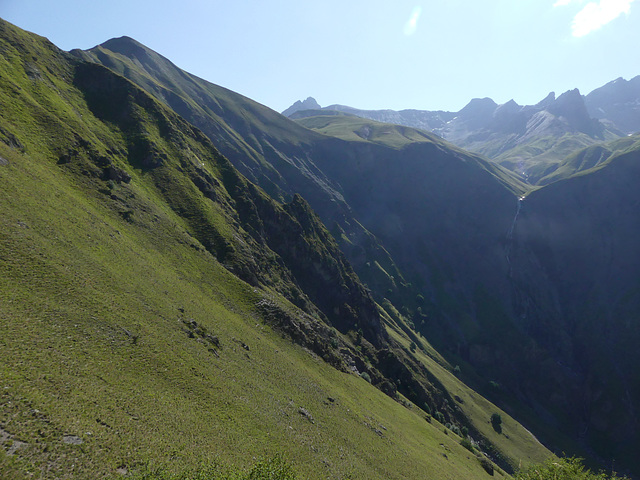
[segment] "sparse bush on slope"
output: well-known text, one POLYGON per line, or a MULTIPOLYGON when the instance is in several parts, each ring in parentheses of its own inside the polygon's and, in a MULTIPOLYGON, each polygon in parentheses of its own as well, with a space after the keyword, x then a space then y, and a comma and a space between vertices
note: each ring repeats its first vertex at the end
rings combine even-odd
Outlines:
POLYGON ((543 464, 539 465, 534 465, 520 472, 515 476, 516 480, 622 480, 627 477, 619 477, 614 473, 608 474, 604 472, 594 473, 587 469, 582 463, 581 459, 573 458, 566 458, 557 460, 550 460, 543 464))

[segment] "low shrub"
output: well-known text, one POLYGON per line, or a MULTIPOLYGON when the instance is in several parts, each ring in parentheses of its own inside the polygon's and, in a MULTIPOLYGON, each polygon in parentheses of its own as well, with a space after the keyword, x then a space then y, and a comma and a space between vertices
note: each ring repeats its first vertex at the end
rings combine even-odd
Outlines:
POLYGON ((614 473, 608 474, 604 472, 595 473, 587 469, 583 464, 581 459, 575 458, 563 458, 561 459, 551 459, 543 464, 530 466, 530 467, 519 472, 515 476, 515 480, 622 480, 626 477, 619 477, 614 473))

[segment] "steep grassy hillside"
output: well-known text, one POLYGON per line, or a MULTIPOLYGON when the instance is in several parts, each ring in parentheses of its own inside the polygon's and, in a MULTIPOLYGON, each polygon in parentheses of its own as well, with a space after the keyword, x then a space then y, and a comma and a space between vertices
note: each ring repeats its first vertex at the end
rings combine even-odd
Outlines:
POLYGON ((571 152, 563 161, 548 168, 541 174, 545 175, 539 181, 540 184, 548 184, 558 180, 570 177, 581 172, 588 173, 592 169, 597 167, 603 164, 613 156, 627 151, 631 151, 638 148, 639 137, 636 135, 621 138, 610 142, 593 145, 589 147, 571 152))
POLYGON ((111 40, 88 51, 74 50, 70 52, 83 59, 103 64, 137 84, 202 130, 208 137, 218 139, 220 150, 249 180, 259 184, 274 197, 283 199, 299 190, 292 187, 302 184, 309 192, 316 183, 332 194, 330 183, 320 175, 304 157, 296 159, 289 158, 289 151, 296 151, 314 139, 313 133, 291 125, 289 121, 254 101, 222 87, 210 83, 181 70, 164 57, 127 36, 111 40), (288 163, 301 162, 307 169, 290 169, 285 172, 280 172, 278 161, 288 163))
MULTIPOLYGON (((549 412, 565 410, 562 428, 576 430, 585 443, 593 445, 600 452, 637 469, 638 425, 635 406, 640 400, 637 369, 638 358, 636 345, 640 342, 638 323, 640 280, 640 258, 637 241, 640 230, 637 208, 640 202, 637 184, 640 177, 640 151, 634 138, 624 142, 628 146, 598 166, 534 192, 525 200, 514 234, 514 250, 512 256, 512 276, 516 290, 516 303, 523 328, 553 351, 557 361, 538 369, 538 375, 551 380, 545 389, 550 401, 544 406, 549 412)), ((543 384, 530 377, 529 389, 540 389, 543 384)))
MULTIPOLYGON (((636 379, 629 369, 635 362, 631 344, 637 340, 637 297, 638 271, 636 241, 640 227, 630 205, 637 205, 637 138, 629 137, 597 147, 592 147, 566 160, 564 176, 572 178, 529 193, 517 200, 496 185, 496 175, 481 176, 468 155, 456 158, 428 143, 411 143, 400 149, 392 165, 364 147, 351 160, 322 169, 343 184, 345 197, 365 226, 380 238, 399 264, 418 275, 406 277, 429 293, 412 321, 451 363, 459 363, 464 379, 534 428, 550 445, 598 460, 615 458, 631 469, 638 468, 631 454, 636 445, 634 408, 636 379)), ((299 120, 327 131, 345 129, 339 136, 353 136, 353 126, 364 122, 382 129, 382 124, 340 116, 317 116, 299 120)))
MULTIPOLYGON (((553 92, 537 104, 522 106, 512 100, 499 106, 491 98, 475 98, 458 112, 411 110, 396 111, 390 110, 366 111, 340 105, 332 105, 321 110, 318 105, 316 110, 300 110, 301 105, 287 110, 286 114, 293 119, 338 113, 390 124, 402 125, 434 133, 459 147, 485 156, 513 172, 531 185, 546 185, 542 178, 557 168, 566 156, 576 151, 601 142, 618 138, 624 133, 611 122, 600 122, 594 118, 603 118, 602 111, 592 119, 593 105, 589 111, 579 91, 575 89, 564 93, 557 98, 553 92)), ((615 88, 599 96, 601 101, 612 96, 627 99, 612 109, 631 119, 634 106, 632 87, 620 97, 615 88)), ((344 131, 351 131, 350 139, 355 140, 365 131, 348 127, 339 133, 337 128, 330 129, 319 120, 303 120, 312 128, 344 138, 344 131)))
POLYGON ((604 139, 594 139, 584 133, 560 133, 556 135, 551 134, 528 139, 528 141, 517 144, 507 151, 492 157, 499 164, 522 175, 530 185, 545 185, 549 183, 547 177, 550 172, 557 171, 558 179, 567 178, 560 173, 559 167, 565 157, 592 145, 599 143, 604 139))
POLYGON ((298 112, 292 116, 299 124, 323 134, 351 141, 366 141, 396 148, 400 148, 412 143, 420 142, 437 143, 442 142, 439 138, 427 132, 404 126, 378 122, 339 112, 322 110, 320 111, 304 111, 298 112))
MULTIPOLYGON (((563 402, 558 409, 553 396, 554 388, 581 384, 586 367, 598 359, 587 354, 569 368, 553 368, 565 358, 557 351, 558 336, 572 335, 572 329, 557 328, 544 321, 530 325, 522 319, 523 297, 515 280, 513 256, 518 240, 516 234, 521 211, 527 208, 525 197, 532 189, 496 164, 409 129, 388 136, 389 126, 366 122, 356 127, 342 115, 313 120, 331 136, 312 132, 228 91, 217 94, 217 88, 180 70, 154 52, 132 40, 124 38, 108 42, 88 52, 73 52, 80 57, 103 63, 128 76, 197 125, 200 121, 208 136, 225 149, 230 141, 238 152, 244 149, 243 142, 256 146, 255 151, 281 175, 280 190, 274 190, 263 177, 254 176, 274 196, 301 193, 326 224, 357 273, 389 316, 402 316, 401 329, 415 345, 419 330, 452 366, 458 365, 463 380, 527 422, 528 427, 541 435, 559 451, 576 452, 608 465, 614 454, 595 437, 584 441, 583 430, 573 419, 573 405, 563 402), (217 117, 201 115, 195 105, 224 104, 217 117), (365 126, 370 129, 369 139, 357 134, 365 126)), ((544 132, 602 134, 601 125, 589 119, 578 91, 572 91, 556 99, 552 94, 528 114, 512 101, 500 107, 487 99, 472 103, 451 127, 464 136, 487 115, 510 136, 517 127, 541 139, 544 132), (509 119, 524 112, 526 121, 513 124, 509 119)), ((363 347, 368 360, 356 366, 371 370, 373 383, 392 393, 395 388, 412 402, 438 408, 446 407, 441 383, 432 381, 433 371, 416 364, 415 355, 392 346, 392 361, 386 361, 386 347, 368 340, 363 347), (384 384, 383 378, 393 378, 392 385, 384 384)), ((540 308, 554 310, 559 277, 546 275, 551 293, 540 308)), ((533 262, 519 273, 528 288, 539 288, 527 278, 538 278, 540 265, 533 262)), ((473 422, 450 402, 443 415, 453 415, 454 424, 467 426, 473 422)), ((581 321, 572 309, 562 324, 573 325, 581 321)), ((229 156, 241 169, 245 160, 229 156)), ((612 358, 621 354, 617 349, 608 349, 612 358)), ((624 408, 620 397, 612 408, 624 408)), ((350 340, 358 342, 357 330, 350 340)), ((468 140, 487 138, 471 135, 468 140)), ((252 168, 262 171, 258 161, 252 168)), ((567 265, 569 277, 575 272, 567 265)), ((598 343, 597 329, 592 331, 598 343)))
MULTIPOLYGON (((493 407, 485 401, 479 414, 457 408, 439 378, 447 372, 431 375, 427 360, 410 355, 386 308, 377 307, 307 203, 299 195, 281 206, 241 176, 198 130, 124 78, 99 65, 82 62, 40 38, 0 21, 0 346, 0 445, 0 473, 9 478, 106 478, 153 464, 176 470, 210 460, 246 467, 281 452, 304 478, 486 478, 488 469, 504 476, 478 449, 507 469, 550 455, 514 424, 513 442, 493 441, 482 426, 493 407), (478 443, 474 453, 460 445, 461 438, 452 429, 465 426, 478 443), (448 428, 424 414, 426 400, 452 427, 448 428)), ((456 387, 472 398, 466 386, 456 387)))
POLYGON ((73 54, 83 59, 102 64, 128 78, 202 130, 246 177, 260 186, 275 199, 289 201, 295 193, 304 193, 304 197, 327 225, 359 275, 376 291, 398 290, 398 285, 393 279, 402 279, 402 274, 379 241, 354 218, 341 193, 341 186, 324 174, 315 163, 318 154, 317 145, 326 142, 326 137, 302 127, 271 110, 247 98, 185 72, 154 51, 130 38, 123 37, 110 40, 88 51, 72 50, 73 54), (361 268, 366 262, 378 264, 381 268, 371 269, 361 268))
MULTIPOLYGON (((359 152, 362 148, 361 143, 372 144, 394 150, 402 150, 409 147, 416 148, 426 159, 430 156, 434 146, 441 152, 451 157, 453 163, 461 161, 478 170, 491 173, 507 190, 517 195, 522 195, 531 190, 530 186, 523 182, 521 178, 510 171, 469 152, 459 148, 435 135, 419 129, 374 121, 338 112, 323 110, 298 112, 296 122, 322 134, 348 141, 348 144, 339 144, 340 148, 352 154, 349 150, 359 152)), ((398 155, 385 150, 374 150, 380 156, 398 155)), ((398 168, 406 168, 401 162, 398 168)))

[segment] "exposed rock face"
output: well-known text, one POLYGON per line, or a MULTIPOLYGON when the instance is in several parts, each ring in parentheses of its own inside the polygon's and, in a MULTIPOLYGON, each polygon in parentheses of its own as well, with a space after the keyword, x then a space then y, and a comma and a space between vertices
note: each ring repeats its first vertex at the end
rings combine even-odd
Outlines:
POLYGON ((589 93, 585 98, 585 102, 589 113, 592 117, 600 120, 604 123, 612 124, 616 128, 626 134, 631 134, 640 132, 640 75, 628 81, 619 78, 589 93))
POLYGON ((591 118, 586 108, 584 98, 577 88, 566 92, 559 97, 552 103, 546 107, 546 110, 555 115, 566 122, 569 127, 593 137, 602 138, 603 125, 599 122, 591 118))
POLYGON ((288 117, 296 112, 306 110, 318 110, 322 108, 313 97, 309 97, 303 101, 297 101, 289 108, 282 112, 283 115, 288 117))
MULTIPOLYGON (((341 105, 332 105, 323 109, 342 112, 381 122, 398 124, 428 130, 461 147, 484 155, 524 177, 528 183, 535 184, 549 174, 551 165, 555 170, 570 151, 586 147, 595 143, 615 138, 623 133, 612 120, 607 119, 603 109, 600 116, 592 115, 593 106, 589 111, 585 104, 585 98, 575 89, 556 97, 554 91, 535 105, 520 106, 513 100, 499 106, 491 98, 474 99, 458 112, 411 110, 394 111, 390 110, 363 110, 341 105)), ((640 97, 630 85, 624 85, 625 95, 624 106, 619 105, 619 111, 636 112, 630 107, 640 105, 640 97)), ((630 123, 639 116, 633 113, 620 113, 629 119, 625 128, 630 129, 630 123)), ((312 116, 312 111, 298 111, 297 115, 312 116)), ((594 97, 602 98, 613 93, 602 92, 594 97)), ((283 112, 287 115, 296 115, 289 109, 283 112)))

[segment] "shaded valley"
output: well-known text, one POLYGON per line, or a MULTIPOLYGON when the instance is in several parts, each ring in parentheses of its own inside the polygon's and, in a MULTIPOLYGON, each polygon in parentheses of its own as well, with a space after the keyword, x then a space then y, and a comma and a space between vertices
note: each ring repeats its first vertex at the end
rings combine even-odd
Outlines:
POLYGON ((364 112, 335 105, 321 110, 315 101, 300 102, 286 117, 243 96, 189 74, 149 48, 125 36, 89 49, 63 52, 46 40, 0 21, 0 172, 2 212, 0 275, 3 376, 0 467, 21 479, 36 471, 49 479, 74 467, 77 478, 101 478, 157 461, 177 468, 210 458, 245 467, 255 458, 283 453, 307 478, 482 478, 507 475, 561 453, 582 455, 592 467, 611 465, 638 476, 640 380, 637 374, 640 306, 639 194, 640 142, 625 106, 632 105, 634 79, 619 96, 611 85, 584 98, 575 90, 528 107, 476 99, 460 112, 364 112))

